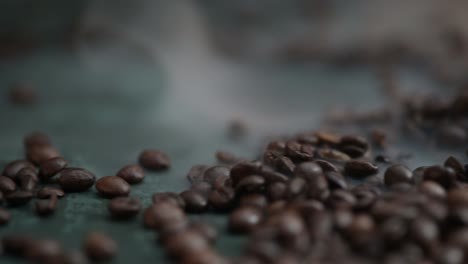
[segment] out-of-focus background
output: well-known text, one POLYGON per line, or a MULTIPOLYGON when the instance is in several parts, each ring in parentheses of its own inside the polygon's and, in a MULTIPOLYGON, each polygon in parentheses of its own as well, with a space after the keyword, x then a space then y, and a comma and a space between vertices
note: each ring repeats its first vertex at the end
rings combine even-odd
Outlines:
MULTIPOLYGON (((155 1, 146 0, 56 1, 2 0, 0 4, 0 150, 0 168, 9 161, 23 157, 22 139, 27 133, 38 130, 46 132, 72 165, 89 168, 99 177, 113 174, 124 165, 135 162, 139 152, 144 148, 160 148, 173 158, 173 167, 169 172, 148 175, 143 184, 133 187, 132 195, 142 198, 146 206, 150 203, 151 194, 158 191, 182 191, 188 184, 184 176, 191 165, 199 163, 214 164, 214 151, 224 149, 247 158, 254 158, 266 138, 307 129, 330 127, 327 118, 339 116, 345 113, 375 113, 399 110, 400 104, 395 103, 395 93, 452 94, 466 86, 468 55, 468 2, 459 0, 358 0, 237 1, 187 0, 155 1), (31 87, 38 98, 33 105, 14 104, 8 100, 11 89, 20 84, 31 87), (232 121, 241 121, 247 128, 247 134, 242 140, 232 141, 226 135, 226 129, 232 121)), ((96 229, 107 232, 120 243, 122 251, 114 263, 157 261, 164 264, 163 252, 155 245, 154 234, 141 229, 141 219, 126 223, 115 223, 108 220, 105 200, 99 199, 94 190, 84 194, 71 195, 59 205, 60 211, 51 219, 38 219, 31 208, 14 209, 11 224, 0 229, 0 235, 18 232, 59 239, 70 249, 79 249, 84 234, 96 229)), ((447 155, 446 150, 435 150, 433 144, 410 144, 405 140, 392 138, 401 153, 416 153, 408 162, 413 168, 426 162, 441 162, 447 155)), ((194 216, 216 224, 222 235, 215 246, 227 256, 240 255, 243 237, 227 235, 224 216, 208 215, 194 216)), ((7 260, 16 263, 20 260, 7 260)))

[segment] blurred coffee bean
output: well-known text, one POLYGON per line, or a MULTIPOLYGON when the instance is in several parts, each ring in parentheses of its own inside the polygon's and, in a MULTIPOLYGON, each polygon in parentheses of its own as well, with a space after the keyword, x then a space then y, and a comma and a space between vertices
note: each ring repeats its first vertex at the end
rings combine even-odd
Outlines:
POLYGON ((208 201, 206 197, 199 193, 193 190, 188 190, 181 193, 180 196, 184 201, 185 203, 185 210, 190 213, 198 213, 202 212, 206 210, 208 205, 208 201))
POLYGON ((31 200, 33 196, 32 192, 18 190, 5 196, 5 200, 7 201, 8 205, 15 207, 18 206, 22 206, 26 204, 31 200))
POLYGON ((185 208, 185 202, 177 193, 169 192, 163 192, 161 193, 157 193, 153 194, 152 198, 152 202, 155 204, 162 202, 165 202, 170 203, 181 208, 185 208))
POLYGON ((185 214, 180 207, 171 203, 165 202, 160 202, 155 204, 154 204, 145 210, 143 218, 145 226, 152 229, 161 229, 166 225, 174 223, 187 222, 187 219, 185 214))
POLYGON ((345 165, 344 170, 345 168, 345 173, 352 177, 359 178, 361 178, 373 175, 377 173, 379 168, 375 165, 371 163, 366 161, 352 160, 353 161, 348 161, 345 165))
POLYGON ((49 137, 49 136, 42 132, 36 131, 29 134, 24 137, 23 142, 25 148, 31 148, 31 147, 39 145, 39 146, 44 145, 52 145, 51 141, 49 137))
POLYGON ((24 168, 29 167, 27 168, 35 169, 34 165, 31 162, 23 160, 17 160, 7 164, 4 169, 2 175, 14 180, 15 179, 18 172, 24 168))
POLYGON ((50 145, 35 145, 26 149, 26 156, 28 160, 34 164, 39 166, 42 163, 50 159, 60 157, 60 154, 57 149, 50 145))
POLYGON ((229 228, 232 232, 239 233, 247 233, 253 230, 260 222, 262 218, 262 214, 260 210, 254 207, 242 207, 237 209, 232 212, 229 218, 229 228))
POLYGON ((123 179, 119 177, 115 176, 105 176, 96 181, 95 187, 103 196, 110 197, 126 196, 130 193, 131 189, 129 184, 123 179))
POLYGON ((45 161, 40 164, 39 177, 40 175, 41 180, 46 181, 47 181, 64 169, 65 169, 68 164, 68 162, 62 158, 61 157, 57 157, 45 161))
POLYGON ((61 198, 65 196, 65 195, 64 191, 58 188, 47 186, 46 186, 42 188, 37 192, 36 197, 40 199, 46 199, 52 196, 53 195, 57 196, 57 198, 61 198))
POLYGON ((112 217, 116 219, 128 219, 134 217, 138 214, 141 209, 141 203, 139 199, 131 197, 116 197, 112 199, 111 199, 108 204, 108 209, 112 217))
POLYGON ((385 185, 390 186, 401 183, 411 183, 412 181, 413 174, 411 170, 405 166, 403 165, 393 165, 387 169, 384 175, 384 179, 385 185))
POLYGON ((182 259, 187 256, 201 253, 209 247, 209 244, 207 240, 203 235, 198 232, 190 230, 178 233, 168 238, 169 239, 165 242, 164 246, 168 255, 178 259, 182 259))
POLYGON ((9 178, 5 176, 0 176, 0 192, 7 194, 14 192, 16 189, 16 183, 10 178, 9 178))
POLYGON ((47 239, 39 239, 41 240, 36 240, 28 245, 28 246, 25 250, 25 258, 33 263, 54 263, 60 260, 63 253, 63 249, 61 244, 55 240, 47 239))
POLYGON ((106 235, 102 233, 96 232, 88 234, 84 242, 84 250, 90 259, 96 261, 107 261, 114 258, 118 251, 118 246, 116 242, 106 235))
POLYGON ((151 149, 147 149, 142 152, 139 157, 139 161, 141 165, 147 169, 156 171, 167 170, 171 166, 171 162, 169 156, 163 152, 159 150, 151 149))
POLYGON ((41 200, 36 202, 36 214, 42 217, 50 216, 52 214, 56 211, 58 199, 56 195, 51 195, 49 199, 47 200, 41 200))
POLYGON ((203 236, 208 242, 213 243, 214 243, 218 236, 218 232, 214 226, 204 222, 197 222, 190 225, 190 230, 197 232, 203 236))
POLYGON ((204 181, 204 172, 210 167, 206 165, 195 165, 193 166, 192 166, 186 176, 189 181, 193 184, 195 183, 204 181))
POLYGON ((143 168, 137 165, 127 165, 118 171, 116 175, 117 176, 125 180, 127 183, 132 184, 140 183, 144 179, 145 175, 143 168))
POLYGON ((239 206, 247 206, 256 207, 261 209, 266 208, 266 207, 268 204, 268 200, 265 195, 257 193, 254 193, 250 194, 245 194, 240 197, 239 202, 239 206))

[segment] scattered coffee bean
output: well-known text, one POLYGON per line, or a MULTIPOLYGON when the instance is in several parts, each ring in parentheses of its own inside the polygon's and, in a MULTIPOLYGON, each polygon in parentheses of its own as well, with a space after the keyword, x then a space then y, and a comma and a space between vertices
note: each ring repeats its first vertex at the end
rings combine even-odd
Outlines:
POLYGON ((27 168, 23 168, 17 175, 17 179, 22 190, 31 192, 35 190, 35 186, 36 187, 38 182, 38 178, 37 173, 35 169, 27 168))
POLYGON ((373 175, 377 173, 378 171, 378 167, 373 164, 369 162, 356 160, 352 160, 347 162, 344 167, 345 171, 349 176, 357 178, 361 178, 373 175))
POLYGON ((40 169, 39 174, 40 178, 44 181, 47 181, 64 169, 65 169, 68 164, 68 162, 62 158, 61 157, 57 157, 45 161, 40 164, 40 169))
POLYGON ((84 169, 74 168, 69 168, 62 170, 59 174, 58 182, 65 192, 82 192, 87 190, 93 186, 96 178, 94 174, 84 169))
POLYGON ((184 201, 185 203, 185 210, 190 213, 199 213, 205 211, 208 205, 208 202, 206 197, 199 193, 195 191, 191 190, 188 190, 181 193, 180 196, 184 201))
POLYGON ((197 223, 193 223, 190 227, 190 230, 192 230, 201 234, 208 242, 213 243, 214 243, 216 239, 218 236, 218 232, 215 227, 209 224, 202 222, 195 222, 197 223))
POLYGON ((214 166, 205 170, 203 177, 204 181, 214 185, 215 182, 217 178, 223 177, 224 178, 229 178, 230 174, 230 171, 228 167, 224 166, 214 166))
POLYGON ((26 149, 26 156, 29 161, 36 165, 40 165, 42 163, 50 159, 60 157, 60 153, 53 146, 49 145, 35 145, 26 149))
POLYGON ((116 242, 106 235, 102 233, 95 232, 90 234, 89 234, 84 242, 84 249, 88 257, 93 260, 98 261, 107 261, 113 258, 117 254, 118 250, 118 246, 116 242))
POLYGON ((49 199, 48 197, 48 200, 41 200, 36 202, 36 212, 39 216, 44 217, 52 215, 56 210, 57 206, 58 199, 56 195, 51 195, 49 199))
POLYGON ((16 189, 16 183, 10 178, 9 178, 5 176, 0 176, 0 192, 7 194, 14 192, 16 189))
POLYGON ((156 171, 165 170, 169 169, 171 162, 168 156, 164 152, 157 150, 151 149, 147 149, 142 152, 139 157, 139 161, 141 165, 147 169, 156 171))
POLYGON ((8 210, 4 208, 0 208, 0 226, 2 226, 8 224, 8 222, 9 222, 11 218, 11 214, 8 210))
POLYGON ((205 196, 206 197, 208 197, 212 190, 212 185, 206 182, 196 182, 192 184, 191 189, 205 196))
POLYGON ((231 213, 229 220, 229 228, 232 232, 239 233, 243 233, 252 231, 260 222, 262 218, 262 214, 260 210, 254 207, 243 207, 237 209, 231 213))
POLYGON ((160 229, 169 224, 184 222, 188 222, 185 214, 180 207, 171 203, 165 202, 160 202, 155 204, 154 204, 145 210, 144 215, 144 223, 146 227, 153 229, 160 229))
POLYGON ((266 208, 268 204, 268 200, 266 196, 262 194, 257 193, 253 193, 251 194, 245 194, 240 197, 239 202, 239 206, 243 207, 244 206, 256 207, 261 209, 266 208))
POLYGON ((230 208, 233 204, 235 196, 235 191, 231 188, 226 187, 224 188, 219 188, 212 191, 208 199, 209 200, 209 204, 214 208, 218 210, 225 210, 230 208))
POLYGON ((187 174, 187 178, 192 184, 204 181, 204 172, 210 167, 206 165, 195 165, 193 166, 192 166, 187 174))
POLYGON ((169 192, 164 192, 160 193, 157 193, 153 194, 152 198, 152 202, 155 204, 162 202, 165 202, 170 203, 181 208, 185 208, 185 202, 177 193, 169 192))
POLYGON ((294 172, 294 176, 304 178, 305 180, 310 181, 314 180, 314 178, 319 177, 323 175, 323 171, 322 169, 317 163, 313 162, 305 162, 300 164, 295 168, 294 172))
POLYGON ((217 151, 215 154, 215 156, 218 162, 220 163, 229 164, 234 164, 242 161, 244 160, 236 156, 232 153, 225 151, 217 151))
POLYGON ((412 181, 413 174, 411 170, 405 166, 403 165, 393 165, 387 169, 384 175, 384 181, 387 186, 391 186, 395 184, 402 183, 411 183, 412 181))
POLYGON ((16 206, 20 206, 24 205, 29 202, 32 198, 33 196, 32 192, 18 190, 5 196, 6 202, 7 200, 8 205, 16 207, 16 206))
POLYGON ((195 255, 209 248, 209 244, 206 238, 201 234, 197 232, 190 230, 186 231, 177 233, 172 236, 165 242, 164 246, 169 256, 176 258, 183 258, 190 255, 195 255))
POLYGON ((65 195, 64 191, 58 188, 48 186, 44 186, 46 187, 41 188, 36 195, 37 198, 42 199, 46 199, 54 195, 58 198, 61 198, 65 196, 65 195))
POLYGON ((118 219, 126 219, 134 217, 138 214, 141 209, 141 203, 139 199, 131 197, 116 197, 111 200, 108 204, 108 209, 110 212, 112 217, 118 219))
POLYGON ((251 175, 249 176, 244 178, 235 185, 235 190, 238 192, 255 192, 260 191, 263 187, 265 183, 265 179, 261 176, 257 175, 251 175))
POLYGON ((31 162, 23 160, 16 160, 18 161, 14 161, 7 164, 3 171, 2 175, 3 175, 11 179, 15 179, 18 172, 24 168, 28 167, 33 169, 35 168, 33 164, 31 162))
POLYGON ((99 192, 99 193, 107 197, 127 196, 130 192, 130 185, 123 179, 119 177, 115 176, 105 176, 96 181, 95 187, 99 192))
POLYGON ((126 181, 130 184, 135 184, 140 182, 144 180, 145 174, 143 168, 137 165, 127 165, 117 172, 116 176, 120 177, 126 181))

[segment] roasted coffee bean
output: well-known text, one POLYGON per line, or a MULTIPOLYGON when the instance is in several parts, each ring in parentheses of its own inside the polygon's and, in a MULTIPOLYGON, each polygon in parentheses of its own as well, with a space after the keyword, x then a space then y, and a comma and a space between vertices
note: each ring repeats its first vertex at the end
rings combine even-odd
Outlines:
POLYGON ((223 175, 218 177, 217 177, 212 184, 214 190, 215 189, 220 189, 230 187, 228 188, 232 187, 232 182, 230 178, 230 177, 223 175))
POLYGON ((219 163, 230 164, 234 164, 242 161, 244 160, 236 156, 232 153, 225 151, 218 151, 215 153, 215 157, 219 163))
POLYGON ((211 249, 207 249, 191 254, 184 255, 180 263, 189 264, 207 264, 211 263, 222 264, 229 264, 230 262, 223 257, 219 255, 211 249))
POLYGON ((329 162, 325 160, 318 159, 314 161, 317 164, 321 167, 323 172, 339 172, 338 168, 330 162, 329 162))
POLYGON ((454 189, 450 190, 447 194, 447 202, 449 206, 454 207, 468 207, 468 194, 467 189, 463 189, 459 188, 461 189, 454 189))
POLYGON ((46 186, 42 188, 37 192, 36 197, 40 199, 46 199, 52 196, 53 195, 57 196, 57 198, 61 198, 65 196, 65 195, 64 191, 58 188, 47 186, 46 186))
POLYGON ((116 242, 106 235, 102 233, 96 232, 89 234, 86 238, 84 242, 84 250, 89 258, 96 261, 107 261, 113 258, 117 254, 118 250, 118 246, 116 242))
POLYGON ((184 201, 185 203, 185 209, 187 212, 194 213, 199 213, 204 211, 207 209, 208 203, 207 198, 201 194, 195 191, 191 190, 188 190, 181 193, 180 196, 184 201))
POLYGON ((355 209, 360 210, 366 210, 370 208, 376 200, 377 196, 375 193, 369 190, 356 190, 358 191, 353 191, 353 193, 357 200, 357 202, 355 206, 355 209))
POLYGON ((17 175, 17 179, 22 190, 31 192, 36 188, 38 181, 37 171, 29 168, 23 168, 17 175))
POLYGON ((26 149, 26 156, 29 161, 36 165, 39 165, 47 160, 55 158, 60 157, 60 153, 53 146, 49 145, 35 145, 26 149))
POLYGON ((345 178, 344 177, 341 173, 332 171, 329 171, 325 173, 325 176, 328 182, 329 187, 332 189, 345 189, 349 186, 348 185, 345 178))
POLYGON ((230 231, 237 233, 247 233, 253 230, 260 222, 262 218, 262 212, 258 209, 254 207, 242 207, 237 209, 232 212, 229 218, 229 227, 230 231))
POLYGON ((182 258, 189 255, 195 255, 209 248, 209 244, 207 240, 203 235, 198 232, 190 230, 185 231, 177 233, 170 237, 168 239, 165 243, 165 248, 168 255, 175 258, 182 258))
POLYGON ((280 200, 286 198, 288 192, 287 190, 288 188, 286 184, 281 182, 273 182, 273 183, 268 185, 267 188, 267 193, 270 200, 275 201, 280 200))
POLYGON ((292 199, 298 197, 306 192, 308 187, 307 184, 306 179, 299 177, 295 177, 288 183, 287 188, 288 197, 292 199))
POLYGON ((58 182, 65 192, 82 192, 87 190, 93 186, 96 179, 95 175, 88 171, 84 169, 74 168, 69 168, 62 170, 59 174, 58 182))
POLYGON ((64 159, 60 157, 56 157, 45 161, 40 164, 40 168, 39 175, 42 181, 47 181, 64 169, 65 169, 68 164, 68 162, 64 159))
POLYGON ((117 172, 116 176, 117 176, 123 179, 128 183, 131 184, 135 184, 140 182, 144 180, 145 174, 143 168, 137 165, 127 165, 117 172))
POLYGON ((291 159, 285 156, 282 156, 277 159, 275 163, 277 169, 282 172, 289 175, 293 173, 295 168, 295 165, 291 159))
POLYGON ((414 220, 410 228, 410 236, 415 242, 420 244, 428 249, 428 247, 438 239, 439 235, 439 230, 437 224, 433 221, 427 218, 421 217, 414 220))
POLYGON ((229 208, 233 205, 235 194, 234 190, 231 188, 226 187, 224 188, 219 188, 212 191, 208 199, 211 206, 218 210, 225 210, 229 208))
POLYGON ((164 192, 160 193, 157 193, 153 194, 152 198, 152 202, 155 204, 162 202, 165 202, 170 203, 181 208, 185 208, 185 202, 177 193, 169 192, 164 192))
POLYGON ((318 211, 322 211, 324 210, 324 206, 322 202, 315 200, 301 200, 299 201, 293 201, 293 202, 289 204, 288 208, 290 208, 294 210, 303 216, 304 220, 310 217, 318 211))
POLYGON ((328 132, 323 131, 319 131, 315 133, 315 136, 318 138, 319 144, 334 146, 339 144, 341 140, 341 137, 338 135, 328 132))
POLYGON ((195 165, 193 166, 192 166, 187 174, 187 178, 192 184, 204 181, 204 172, 210 167, 206 165, 195 165))
POLYGON ((310 181, 319 176, 323 175, 323 171, 322 169, 317 163, 313 162, 304 162, 295 167, 294 174, 297 178, 298 177, 304 178, 306 181, 310 181))
POLYGON ((207 182, 196 182, 192 184, 191 189, 191 190, 198 192, 206 197, 208 197, 212 190, 212 185, 207 182))
POLYGON ((356 197, 350 192, 345 190, 336 190, 332 192, 331 193, 327 200, 327 204, 334 208, 341 208, 345 207, 346 208, 350 208, 356 205, 357 201, 356 197))
POLYGON ((432 197, 437 198, 444 199, 446 196, 446 192, 444 188, 439 184, 433 181, 424 181, 420 184, 419 189, 420 192, 432 197))
POLYGON ((295 138, 298 142, 302 144, 316 145, 320 142, 319 141, 318 137, 312 134, 307 133, 303 133, 295 136, 295 138))
POLYGON ((203 179, 207 182, 213 185, 214 185, 215 182, 217 178, 221 177, 225 178, 229 178, 230 173, 230 169, 228 167, 224 166, 215 166, 208 168, 204 173, 203 179))
POLYGON ((360 214, 353 217, 353 219, 349 225, 345 228, 344 232, 347 237, 351 242, 352 244, 356 245, 360 245, 365 244, 370 241, 370 240, 374 234, 376 227, 374 220, 369 215, 365 214, 360 214))
POLYGON ((316 199, 321 201, 326 200, 330 193, 328 182, 325 176, 321 175, 318 177, 313 178, 313 180, 309 181, 309 184, 308 197, 312 199, 316 199))
POLYGON ((155 204, 154 204, 145 210, 144 215, 144 225, 149 228, 154 229, 162 229, 165 225, 183 222, 188 222, 185 214, 180 207, 171 203, 165 202, 160 202, 155 204))
POLYGON ((344 146, 349 146, 349 145, 358 147, 364 150, 365 151, 369 148, 369 144, 367 140, 363 137, 356 135, 348 135, 341 137, 341 139, 339 145, 343 147, 344 146))
POLYGON ((369 162, 356 160, 351 160, 353 161, 348 161, 345 165, 344 170, 345 168, 345 173, 352 177, 359 178, 361 178, 373 175, 377 173, 378 171, 378 167, 373 164, 369 162))
POLYGON ((340 150, 344 153, 348 155, 352 158, 359 158, 365 155, 366 154, 366 150, 356 146, 350 145, 345 145, 340 148, 340 150))
POLYGON ((251 175, 249 176, 244 178, 236 184, 235 188, 237 192, 254 192, 261 191, 265 183, 265 179, 261 176, 257 175, 251 175))
POLYGON ((466 179, 465 171, 466 171, 464 166, 463 166, 459 160, 452 156, 451 156, 444 162, 444 166, 448 168, 450 168, 454 170, 457 176, 457 179, 461 181, 465 181, 466 179))
POLYGON ((345 162, 351 160, 351 157, 348 155, 340 151, 333 149, 327 148, 323 148, 318 150, 318 156, 323 159, 328 160, 341 162, 345 162))
POLYGON ((109 201, 108 205, 108 209, 112 217, 118 219, 126 219, 134 217, 138 214, 141 209, 141 203, 139 199, 131 197, 116 197, 109 201))
POLYGON ((218 233, 217 229, 213 226, 204 222, 197 222, 190 225, 190 230, 197 232, 203 236, 208 242, 213 243, 214 243, 217 237, 218 237, 218 233))
POLYGON ((9 222, 11 218, 11 214, 8 210, 4 208, 0 208, 0 226, 2 226, 8 224, 8 222, 9 222))
POLYGON ((270 142, 269 142, 266 148, 267 151, 273 151, 281 153, 284 152, 286 145, 287 144, 283 141, 279 140, 275 140, 270 142))
POLYGON ((141 165, 147 169, 156 171, 167 170, 171 166, 171 162, 169 156, 163 152, 159 150, 151 149, 147 149, 142 152, 139 157, 139 161, 141 165))
POLYGON ((28 148, 39 145, 39 146, 48 145, 52 145, 50 138, 45 134, 41 132, 36 131, 29 134, 24 137, 23 142, 25 148, 28 148))
POLYGON ((33 196, 32 192, 18 190, 5 196, 6 202, 7 200, 8 205, 13 206, 20 206, 24 205, 29 202, 32 198, 33 196))
POLYGON ((275 201, 269 204, 266 211, 267 211, 268 215, 273 215, 282 211, 286 208, 287 204, 288 203, 284 200, 277 200, 279 201, 275 201))
POLYGON ((42 239, 40 240, 36 240, 29 244, 24 253, 26 259, 33 263, 55 263, 61 259, 63 253, 63 249, 60 243, 54 240, 46 239, 42 239))
POLYGON ((423 178, 426 182, 428 180, 437 182, 445 188, 448 188, 452 186, 456 180, 456 176, 454 173, 454 171, 449 168, 445 168, 440 166, 431 166, 426 168, 425 167, 423 174, 423 178))
POLYGON ((55 212, 57 207, 57 203, 58 199, 56 195, 52 195, 48 200, 41 200, 36 202, 36 212, 39 216, 44 217, 49 216, 55 212))
POLYGON ((285 154, 288 157, 295 161, 305 161, 312 160, 314 157, 315 148, 313 146, 305 144, 301 144, 295 140, 291 140, 286 143, 285 154))
POLYGON ((387 169, 384 175, 384 181, 387 186, 391 186, 400 183, 411 183, 412 181, 413 174, 411 170, 405 166, 403 165, 393 165, 387 169))
POLYGON ((14 192, 16 189, 16 184, 12 179, 5 176, 0 176, 0 192, 7 194, 14 192))
POLYGON ((268 201, 265 195, 257 193, 254 193, 250 194, 245 194, 240 197, 239 202, 239 206, 247 206, 256 207, 261 209, 266 208, 267 204, 268 206, 268 201))
POLYGON ((15 234, 16 235, 8 235, 3 237, 2 239, 3 249, 6 254, 14 256, 24 256, 24 254, 29 245, 34 242, 34 240, 28 236, 15 234))
POLYGON ((262 167, 259 174, 262 175, 265 179, 267 183, 281 182, 285 183, 288 181, 288 177, 285 175, 281 173, 274 171, 271 169, 267 167, 262 167))
POLYGON ((24 168, 28 167, 33 169, 35 168, 33 164, 31 162, 23 160, 16 160, 18 161, 14 161, 7 164, 3 171, 2 175, 3 175, 11 179, 15 179, 18 172, 24 168))
POLYGON ((126 196, 130 193, 131 189, 129 184, 123 179, 119 177, 115 176, 105 176, 96 181, 95 187, 99 192, 101 194, 107 197, 111 197, 126 196))

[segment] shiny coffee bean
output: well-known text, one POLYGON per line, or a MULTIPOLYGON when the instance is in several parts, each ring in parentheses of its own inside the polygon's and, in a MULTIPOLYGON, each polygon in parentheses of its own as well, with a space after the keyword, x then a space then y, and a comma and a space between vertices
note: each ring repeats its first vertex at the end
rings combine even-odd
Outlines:
POLYGON ((193 166, 192 166, 186 176, 190 183, 191 182, 193 184, 195 183, 204 181, 204 172, 210 167, 206 165, 195 165, 193 166))
POLYGON ((140 183, 144 179, 145 175, 143 168, 137 165, 127 165, 118 171, 116 175, 117 176, 125 180, 127 183, 132 184, 140 183))
POLYGON ((130 185, 123 179, 119 177, 115 176, 105 176, 96 181, 95 187, 98 191, 101 194, 107 197, 129 196, 128 195, 131 190, 130 185))
POLYGON ((154 229, 160 229, 169 224, 187 222, 187 218, 183 210, 178 206, 171 203, 165 202, 161 202, 154 204, 145 210, 143 218, 144 218, 144 225, 149 228, 154 229))
POLYGON ((295 167, 294 174, 297 178, 298 177, 305 179, 307 181, 311 181, 315 179, 313 178, 319 177, 323 175, 323 171, 322 169, 317 163, 313 162, 304 162, 295 167))
POLYGON ((345 165, 344 170, 345 168, 345 173, 352 177, 359 178, 361 178, 373 175, 377 173, 379 168, 375 165, 371 163, 366 161, 352 160, 353 161, 348 161, 345 165))
POLYGON ((271 201, 275 201, 280 200, 286 198, 288 191, 287 192, 288 187, 285 183, 279 182, 275 182, 270 184, 267 186, 267 194, 269 198, 271 201))
POLYGON ((53 195, 57 196, 57 198, 61 198, 65 196, 65 195, 64 191, 58 188, 47 186, 46 186, 42 188, 37 192, 36 197, 40 199, 46 199, 52 196, 53 195))
POLYGON ((66 160, 60 157, 56 157, 45 161, 40 164, 39 176, 43 181, 47 181, 53 177, 61 171, 67 167, 68 163, 66 160))
POLYGON ((139 157, 139 161, 142 166, 147 169, 156 171, 167 170, 171 166, 171 162, 169 156, 163 152, 159 150, 151 149, 147 149, 142 152, 139 157))
POLYGON ((152 202, 155 204, 162 202, 165 202, 170 203, 181 208, 185 208, 185 202, 177 193, 169 192, 164 192, 160 193, 157 193, 153 194, 152 198, 152 202))
POLYGON ((197 192, 193 190, 188 190, 181 193, 180 196, 184 201, 185 203, 185 210, 190 213, 198 213, 202 212, 206 210, 208 206, 208 201, 206 197, 200 193, 197 192))
POLYGON ((5 196, 5 200, 7 201, 8 205, 16 207, 17 206, 21 206, 26 204, 31 200, 33 196, 32 192, 18 190, 5 196))
POLYGON ((329 171, 324 174, 328 182, 329 187, 332 189, 346 189, 348 186, 347 182, 345 178, 341 173, 333 171, 329 171))
POLYGON ((11 178, 4 176, 0 176, 0 192, 7 194, 14 192, 16 189, 16 184, 11 178))
POLYGON ((84 250, 89 258, 96 261, 107 261, 115 257, 118 251, 118 246, 116 242, 106 235, 102 233, 95 232, 90 234, 86 237, 84 243, 84 250))
POLYGON ((260 222, 262 218, 262 212, 258 209, 254 207, 242 207, 237 209, 232 212, 229 218, 229 228, 231 232, 238 233, 247 233, 253 230, 260 222))
POLYGON ((34 191, 35 187, 36 187, 38 182, 38 178, 37 173, 35 169, 34 170, 29 168, 23 168, 17 175, 17 179, 19 183, 21 189, 25 191, 30 191, 30 192, 34 191))
POLYGON ((227 264, 231 263, 223 257, 218 254, 212 249, 204 249, 206 250, 198 251, 197 249, 196 253, 184 255, 180 263, 189 264, 208 264, 212 263, 221 264, 227 264))
POLYGON ((141 209, 141 203, 139 199, 131 197, 114 197, 108 204, 108 209, 112 217, 118 219, 126 219, 134 217, 138 214, 141 209))
POLYGON ((195 255, 200 253, 209 248, 209 244, 206 238, 201 234, 197 232, 190 230, 178 233, 168 238, 164 245, 166 251, 169 256, 176 258, 183 258, 190 255, 195 255))
POLYGON ((443 199, 446 197, 446 190, 439 184, 433 181, 423 181, 419 186, 419 190, 420 192, 432 197, 436 198, 443 199))
POLYGON ((444 188, 448 188, 452 186, 456 180, 456 176, 453 170, 439 166, 431 166, 426 168, 425 169, 423 175, 423 180, 427 181, 428 180, 436 182, 443 186, 444 188))
POLYGON ((233 204, 235 196, 235 193, 233 189, 225 187, 226 188, 221 188, 213 190, 210 195, 208 199, 209 200, 209 204, 215 209, 220 210, 225 210, 230 208, 233 204))
POLYGON ((8 224, 8 222, 9 222, 11 218, 11 214, 8 210, 4 208, 0 208, 0 226, 2 226, 8 224))
POLYGON ((238 157, 232 153, 225 151, 218 151, 215 153, 215 157, 216 159, 219 163, 230 164, 234 164, 243 161, 243 159, 238 157))
POLYGON ((215 185, 215 181, 219 178, 229 178, 230 174, 230 170, 228 167, 224 166, 214 166, 205 170, 203 176, 204 181, 205 181, 213 185, 215 185))
POLYGON ((35 169, 35 167, 31 162, 24 160, 16 160, 18 161, 14 161, 7 164, 4 169, 2 175, 14 180, 15 179, 18 172, 24 168, 29 167, 27 168, 35 169))
POLYGON ((242 162, 237 164, 230 169, 230 171, 229 175, 232 180, 233 184, 235 185, 244 178, 250 175, 260 174, 261 175, 266 176, 261 173, 260 172, 262 168, 262 164, 257 162, 242 162))
POLYGON ((256 192, 261 191, 265 183, 265 179, 261 176, 257 175, 251 175, 249 176, 244 178, 235 185, 235 188, 236 192, 256 192))
POLYGON ((391 186, 400 183, 411 183, 412 181, 413 174, 411 170, 405 166, 403 165, 393 165, 387 169, 384 175, 384 182, 387 186, 391 186))
POLYGON ((69 168, 62 170, 59 174, 58 182, 59 184, 65 192, 82 192, 87 190, 93 186, 96 178, 94 174, 84 169, 76 168, 69 168))

